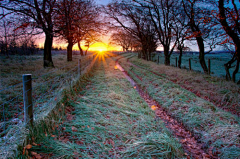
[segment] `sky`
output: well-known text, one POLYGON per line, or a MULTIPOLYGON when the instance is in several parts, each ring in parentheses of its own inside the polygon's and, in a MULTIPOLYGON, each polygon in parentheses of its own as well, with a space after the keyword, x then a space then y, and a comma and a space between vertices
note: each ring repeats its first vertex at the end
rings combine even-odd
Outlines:
MULTIPOLYGON (((98 42, 92 45, 89 49, 89 51, 94 51, 98 50, 102 51, 113 50, 119 50, 120 52, 121 48, 122 47, 116 46, 108 46, 108 37, 102 37, 102 42, 98 42)), ((112 1, 113 0, 95 0, 96 4, 101 5, 106 5, 112 1)), ((65 43, 54 41, 53 47, 58 47, 60 45, 65 48, 67 47, 67 43, 65 43)), ((45 38, 43 37, 38 40, 40 47, 43 47, 45 38)), ((78 48, 76 44, 75 44, 73 48, 73 50, 78 50, 78 48)), ((86 49, 84 48, 86 47, 82 46, 83 49, 86 49)))
MULTIPOLYGON (((112 46, 112 47, 107 45, 108 41, 108 37, 103 37, 102 40, 104 42, 99 42, 94 44, 94 45, 91 46, 89 50, 92 51, 99 50, 103 51, 112 50, 119 50, 120 52, 121 48, 122 47, 112 46)), ((101 5, 106 5, 112 1, 113 0, 95 0, 96 4, 101 5)), ((41 47, 43 46, 44 42, 44 37, 43 37, 38 40, 41 47)), ((54 42, 54 46, 62 45, 63 47, 67 47, 67 45, 65 42, 64 44, 62 43, 60 44, 56 42, 54 42)), ((194 51, 198 50, 196 43, 195 45, 191 45, 190 48, 194 51)), ((76 44, 73 48, 73 50, 78 50, 78 48, 76 44)), ((162 50, 162 48, 160 47, 156 48, 159 50, 162 50)), ((238 7, 240 4, 240 3, 237 3, 238 7)), ((85 49, 84 47, 83 45, 83 49, 85 49)))
POLYGON ((95 0, 97 4, 104 5, 106 5, 110 2, 112 1, 110 0, 95 0))

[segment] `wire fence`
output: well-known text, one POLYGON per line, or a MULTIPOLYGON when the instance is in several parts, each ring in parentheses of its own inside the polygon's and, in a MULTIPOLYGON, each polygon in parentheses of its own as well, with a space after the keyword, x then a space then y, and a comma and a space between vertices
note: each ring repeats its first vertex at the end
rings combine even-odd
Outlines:
MULTIPOLYGON (((222 54, 209 54, 205 55, 206 65, 207 63, 208 69, 210 65, 209 74, 212 74, 210 75, 215 76, 225 78, 226 73, 225 70, 224 64, 228 62, 231 58, 232 57, 228 54, 222 54)), ((199 61, 199 59, 198 54, 184 54, 182 57, 182 59, 181 68, 191 70, 198 72, 202 72, 203 74, 203 70, 199 61)), ((165 58, 163 53, 157 53, 153 55, 152 61, 153 61, 160 64, 164 64, 164 62, 165 58)), ((179 54, 172 54, 170 60, 170 65, 176 67, 178 67, 179 54)), ((240 80, 240 71, 239 71, 236 76, 237 81, 239 78, 240 80)), ((235 68, 231 68, 230 71, 231 75, 233 73, 234 69, 235 68)))
POLYGON ((46 117, 57 104, 61 99, 61 93, 64 87, 70 84, 75 80, 94 62, 94 56, 89 56, 81 60, 80 58, 78 64, 74 65, 70 64, 59 68, 55 68, 52 70, 40 76, 28 75, 23 75, 23 82, 13 85, 7 87, 0 90, 0 111, 1 109, 0 118, 0 158, 7 158, 14 155, 14 152, 21 143, 23 143, 25 134, 29 132, 26 128, 29 124, 33 124, 34 121, 46 117))

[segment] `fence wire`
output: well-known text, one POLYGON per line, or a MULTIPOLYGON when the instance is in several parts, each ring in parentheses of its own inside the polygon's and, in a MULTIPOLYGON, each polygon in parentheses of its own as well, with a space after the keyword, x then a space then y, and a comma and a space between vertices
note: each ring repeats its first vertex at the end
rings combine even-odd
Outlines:
MULTIPOLYGON (((231 56, 228 54, 206 54, 205 57, 205 61, 207 66, 209 58, 211 60, 210 63, 211 64, 210 71, 212 76, 216 76, 218 77, 225 78, 226 73, 224 65, 226 63, 231 59, 231 56)), ((184 54, 183 53, 182 58, 181 68, 189 70, 190 69, 189 64, 189 58, 191 61, 191 70, 198 72, 203 73, 203 70, 199 61, 199 55, 197 54, 184 54)), ((164 64, 164 62, 165 58, 163 53, 157 53, 153 55, 153 57, 152 61, 158 63, 158 57, 159 59, 159 64, 164 64)), ((180 54, 172 54, 170 60, 170 65, 176 67, 176 57, 177 59, 177 63, 178 65, 179 55, 180 54)), ((240 79, 240 71, 239 71, 236 76, 236 79, 240 79)), ((234 69, 235 68, 231 68, 230 71, 231 75, 233 73, 234 69)))
MULTIPOLYGON (((61 91, 63 87, 69 84, 79 76, 79 65, 71 66, 73 64, 68 64, 68 65, 58 68, 43 74, 39 76, 33 76, 31 80, 32 84, 32 88, 26 91, 25 93, 32 91, 32 105, 26 106, 29 107, 33 106, 33 119, 30 118, 25 124, 24 121, 24 113, 23 90, 23 82, 4 88, 0 91, 0 111, 1 109, 0 118, 0 158, 7 158, 10 156, 15 156, 14 151, 17 150, 17 146, 23 142, 25 134, 29 132, 25 127, 32 120, 37 120, 46 116, 56 105, 60 100, 61 95, 61 91)), ((93 58, 85 57, 87 58, 82 59, 81 64, 80 71, 82 72, 89 67, 93 59, 93 58)), ((29 82, 29 80, 24 82, 29 82)))

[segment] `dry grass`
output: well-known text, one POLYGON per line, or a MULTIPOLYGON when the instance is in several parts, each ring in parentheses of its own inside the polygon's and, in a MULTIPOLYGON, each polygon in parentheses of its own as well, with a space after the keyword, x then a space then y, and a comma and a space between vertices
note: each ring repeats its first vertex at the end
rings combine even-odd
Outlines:
MULTIPOLYGON (((11 87, 13 79, 21 79, 22 74, 28 73, 32 74, 34 79, 32 83, 33 87, 33 101, 34 121, 41 120, 45 118, 55 107, 60 100, 61 102, 62 93, 64 89, 68 89, 72 87, 78 77, 77 66, 79 56, 74 56, 72 62, 66 62, 66 55, 60 54, 56 54, 53 56, 53 60, 55 63, 55 68, 50 68, 42 69, 42 57, 34 55, 32 56, 12 56, 9 58, 1 57, 2 63, 1 62, 3 72, 1 72, 1 88, 3 91, 0 92, 1 98, 0 105, 1 103, 1 112, 0 117, 1 121, 0 126, 0 143, 4 148, 4 150, 1 146, 0 158, 5 158, 8 156, 14 156, 18 146, 23 144, 26 135, 29 132, 25 130, 25 126, 23 122, 23 110, 22 83, 13 87, 11 87), (7 72, 8 69, 13 69, 13 72, 7 72), (9 85, 11 88, 4 90, 9 85), (21 69, 17 70, 18 66, 21 69)), ((88 62, 88 57, 82 57, 82 73, 87 68, 88 62)))
POLYGON ((40 144, 42 146, 34 146, 32 150, 30 150, 42 155, 46 154, 51 155, 52 158, 83 158, 150 158, 154 157, 159 158, 183 158, 184 154, 181 145, 168 130, 167 130, 162 121, 154 119, 155 115, 154 113, 131 85, 124 77, 121 71, 117 70, 114 70, 114 60, 109 60, 105 63, 101 62, 95 67, 95 71, 91 72, 89 76, 86 76, 85 81, 83 79, 75 86, 76 90, 75 95, 71 95, 71 93, 67 93, 67 99, 65 104, 69 107, 65 111, 67 115, 65 120, 60 122, 58 134, 53 131, 54 138, 50 135, 46 136, 44 132, 35 138, 35 142, 40 144))
POLYGON ((134 62, 133 63, 144 67, 165 77, 182 87, 186 89, 191 91, 201 97, 208 100, 213 103, 217 106, 224 108, 224 109, 240 116, 240 88, 237 84, 230 81, 227 81, 221 78, 215 77, 200 73, 183 69, 181 69, 174 67, 162 65, 157 65, 156 63, 139 59, 135 57, 130 59, 130 62, 134 62))
MULTIPOLYGON (((215 156, 220 151, 221 153, 219 157, 223 157, 235 158, 240 155, 240 151, 239 147, 240 143, 239 136, 240 129, 239 125, 240 121, 238 117, 217 107, 217 106, 203 98, 199 98, 196 94, 185 89, 182 85, 187 86, 192 86, 194 90, 199 92, 206 89, 203 87, 213 86, 210 88, 217 88, 210 92, 215 93, 222 88, 216 80, 218 78, 207 78, 213 82, 204 81, 200 81, 208 76, 206 75, 198 74, 194 72, 190 72, 185 70, 180 70, 176 68, 157 65, 153 62, 149 62, 132 57, 131 61, 147 68, 148 69, 143 69, 133 66, 124 59, 120 60, 124 68, 139 85, 148 92, 151 97, 155 100, 175 118, 182 122, 187 129, 189 130, 205 145, 204 148, 208 149, 209 153, 213 153, 215 156), (150 72, 149 70, 158 72, 161 76, 156 75, 150 72)), ((230 82, 225 82, 226 86, 222 86, 231 90, 228 91, 234 92, 240 88, 235 84, 230 82), (234 86, 236 87, 229 87, 234 86)), ((232 96, 236 95, 233 101, 237 102, 240 100, 235 98, 239 97, 239 93, 233 93, 232 96)))

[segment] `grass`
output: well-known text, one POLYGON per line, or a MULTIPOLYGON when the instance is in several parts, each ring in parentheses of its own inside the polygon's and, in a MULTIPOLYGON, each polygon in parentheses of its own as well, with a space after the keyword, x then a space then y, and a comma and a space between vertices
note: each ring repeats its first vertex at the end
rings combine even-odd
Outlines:
MULTIPOLYGON (((227 62, 231 60, 231 55, 229 54, 206 54, 205 59, 207 65, 208 63, 208 59, 212 60, 211 61, 211 73, 213 76, 225 78, 225 74, 226 74, 224 66, 227 62)), ((203 72, 202 68, 199 62, 199 58, 197 54, 195 55, 188 54, 184 54, 182 57, 182 68, 190 69, 189 68, 189 58, 191 58, 191 61, 192 69, 199 72, 203 72)), ((171 57, 170 62, 171 60, 171 66, 175 66, 176 64, 175 60, 176 60, 177 57, 179 60, 179 54, 172 54, 171 57)), ((164 64, 164 54, 159 54, 160 60, 160 64, 164 64)), ((158 54, 155 54, 154 59, 153 59, 156 63, 158 59, 158 54)), ((240 71, 237 75, 236 73, 236 80, 239 80, 240 78, 240 71)), ((231 75, 234 70, 236 68, 232 68, 230 69, 231 75)), ((234 66, 236 64, 235 62, 234 66)))
MULTIPOLYGON (((10 72, 2 79, 3 83, 7 83, 12 78, 20 77, 22 73, 27 73, 27 71, 32 71, 33 77, 38 78, 33 80, 33 98, 34 122, 38 123, 38 120, 42 120, 48 116, 59 102, 61 98, 63 90, 67 88, 71 88, 75 81, 78 76, 77 69, 77 64, 78 60, 74 58, 73 62, 61 61, 64 55, 57 55, 53 56, 55 61, 60 61, 55 63, 55 68, 49 68, 40 70, 36 68, 41 68, 40 63, 43 60, 34 56, 21 57, 11 56, 10 58, 4 59, 5 63, 0 63, 4 66, 3 69, 7 69, 9 67, 15 62, 16 66, 23 65, 35 66, 24 70, 19 70, 17 75, 17 70, 10 72), (17 64, 18 58, 23 58, 23 60, 18 63, 17 64), (65 67, 60 69, 60 66, 67 66, 65 67)), ((1 134, 0 143, 1 145, 0 158, 5 158, 16 155, 16 150, 18 146, 23 144, 25 137, 28 133, 28 132, 25 128, 23 121, 23 115, 22 86, 21 84, 12 88, 1 91, 1 101, 0 103, 3 108, 1 106, 1 112, 0 117, 1 121, 0 126, 0 136, 1 134)), ((87 64, 87 56, 82 59, 82 71, 86 68, 87 64)))
POLYGON ((61 158, 121 158, 184 158, 182 146, 167 129, 162 121, 155 118, 155 114, 125 78, 121 71, 114 69, 114 62, 110 58, 106 63, 102 62, 97 64, 93 71, 83 77, 73 89, 73 93, 67 93, 65 99, 65 120, 55 121, 59 124, 53 131, 45 132, 40 129, 35 130, 36 135, 34 142, 38 145, 33 147, 29 153, 34 152, 43 156, 45 155, 54 158, 60 157, 61 158))
MULTIPOLYGON (((235 158, 240 156, 240 149, 239 147, 240 143, 239 136, 240 128, 239 123, 240 121, 238 117, 230 113, 226 112, 212 104, 212 103, 201 98, 200 98, 193 93, 183 88, 164 77, 160 77, 154 74, 147 70, 131 66, 125 59, 120 60, 123 67, 134 80, 147 91, 152 98, 158 102, 174 117, 183 123, 186 128, 195 134, 196 137, 205 145, 204 147, 211 153, 217 155, 219 151, 221 153, 218 157, 223 157, 227 156, 230 158, 235 158), (140 77, 143 80, 139 80, 140 77)), ((168 72, 176 73, 175 68, 160 66, 153 64, 150 65, 150 62, 146 62, 135 58, 131 58, 131 61, 138 62, 138 63, 142 62, 142 65, 146 65, 153 70, 161 70, 161 72, 165 72, 168 77, 168 72)), ((178 70, 178 74, 187 74, 182 70, 178 70)), ((191 77, 193 73, 190 73, 185 79, 191 77)))
MULTIPOLYGON (((73 75, 77 75, 77 71, 78 61, 79 58, 83 59, 82 62, 83 70, 86 64, 87 57, 81 57, 78 55, 73 56, 73 62, 66 62, 66 55, 60 54, 53 54, 53 61, 56 68, 48 68, 44 69, 42 65, 42 56, 37 55, 27 56, 21 56, 15 55, 8 57, 10 58, 4 57, 0 57, 2 62, 0 63, 1 71, 1 81, 0 90, 2 90, 0 93, 0 105, 4 104, 5 109, 6 111, 4 115, 6 120, 10 120, 14 117, 18 117, 23 110, 22 83, 22 74, 32 74, 33 81, 32 82, 34 103, 40 104, 46 101, 45 96, 51 95, 51 93, 61 86, 67 79, 71 79, 73 75), (6 109, 11 108, 11 111, 6 109)), ((3 118, 3 115, 1 112, 0 116, 1 122, 3 118)))
POLYGON ((192 71, 189 71, 169 66, 161 65, 156 65, 158 64, 152 62, 139 59, 136 57, 128 59, 132 62, 132 63, 159 74, 163 77, 165 77, 170 80, 182 87, 197 94, 203 98, 212 102, 216 105, 223 108, 228 111, 238 115, 240 116, 240 89, 238 85, 230 81, 226 81, 220 78, 207 75, 192 71))

